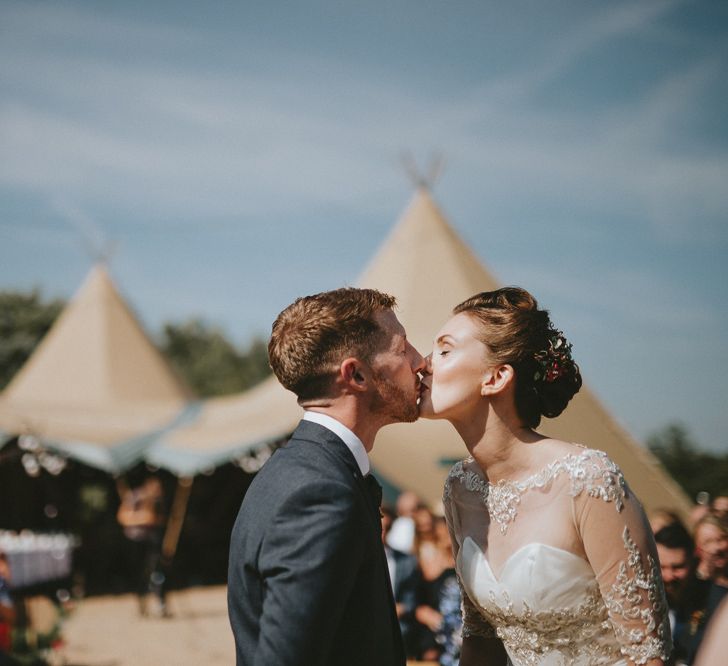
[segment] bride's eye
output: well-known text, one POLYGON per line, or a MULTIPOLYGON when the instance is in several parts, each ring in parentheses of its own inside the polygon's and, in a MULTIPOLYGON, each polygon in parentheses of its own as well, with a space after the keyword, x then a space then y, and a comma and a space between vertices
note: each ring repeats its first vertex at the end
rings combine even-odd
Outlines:
POLYGON ((440 356, 444 356, 448 354, 449 352, 449 350, 441 350, 439 353, 440 356))

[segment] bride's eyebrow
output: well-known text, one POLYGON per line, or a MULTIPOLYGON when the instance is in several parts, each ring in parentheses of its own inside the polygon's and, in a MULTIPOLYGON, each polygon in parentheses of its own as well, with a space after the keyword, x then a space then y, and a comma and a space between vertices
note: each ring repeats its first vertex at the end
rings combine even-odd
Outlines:
POLYGON ((453 339, 451 335, 448 334, 444 334, 440 336, 435 340, 435 344, 440 344, 444 342, 449 342, 453 341, 453 339))

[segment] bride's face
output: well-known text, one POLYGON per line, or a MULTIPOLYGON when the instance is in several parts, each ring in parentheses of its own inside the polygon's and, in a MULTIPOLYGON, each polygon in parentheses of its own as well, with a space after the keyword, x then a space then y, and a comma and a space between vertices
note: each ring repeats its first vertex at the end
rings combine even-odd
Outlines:
POLYGON ((440 329, 435 338, 432 354, 428 358, 428 374, 423 378, 420 405, 420 416, 425 418, 444 419, 467 418, 472 411, 481 408, 482 403, 481 386, 488 369, 493 366, 489 363, 487 346, 478 339, 479 328, 476 321, 466 313, 461 313, 454 316, 440 329))

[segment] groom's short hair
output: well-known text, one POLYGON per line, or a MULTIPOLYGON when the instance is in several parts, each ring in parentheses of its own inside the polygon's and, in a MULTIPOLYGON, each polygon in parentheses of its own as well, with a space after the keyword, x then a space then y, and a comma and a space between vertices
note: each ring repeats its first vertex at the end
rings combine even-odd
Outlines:
POLYGON ((268 349, 270 366, 282 385, 296 394, 300 401, 328 396, 340 363, 348 356, 355 356, 367 361, 384 343, 384 332, 375 319, 376 313, 393 309, 396 304, 394 297, 376 290, 347 287, 299 298, 281 312, 274 322, 268 349))

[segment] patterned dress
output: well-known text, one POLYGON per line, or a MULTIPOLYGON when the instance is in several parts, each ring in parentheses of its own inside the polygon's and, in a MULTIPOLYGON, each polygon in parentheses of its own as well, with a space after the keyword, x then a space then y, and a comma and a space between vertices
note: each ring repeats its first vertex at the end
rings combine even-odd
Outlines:
POLYGON ((445 509, 453 545, 459 582, 463 591, 463 637, 473 634, 501 638, 513 666, 581 666, 643 664, 654 658, 667 659, 672 648, 667 608, 655 547, 642 507, 630 491, 619 468, 602 451, 580 449, 559 458, 528 478, 490 484, 473 458, 457 463, 449 473, 444 492, 445 509))

